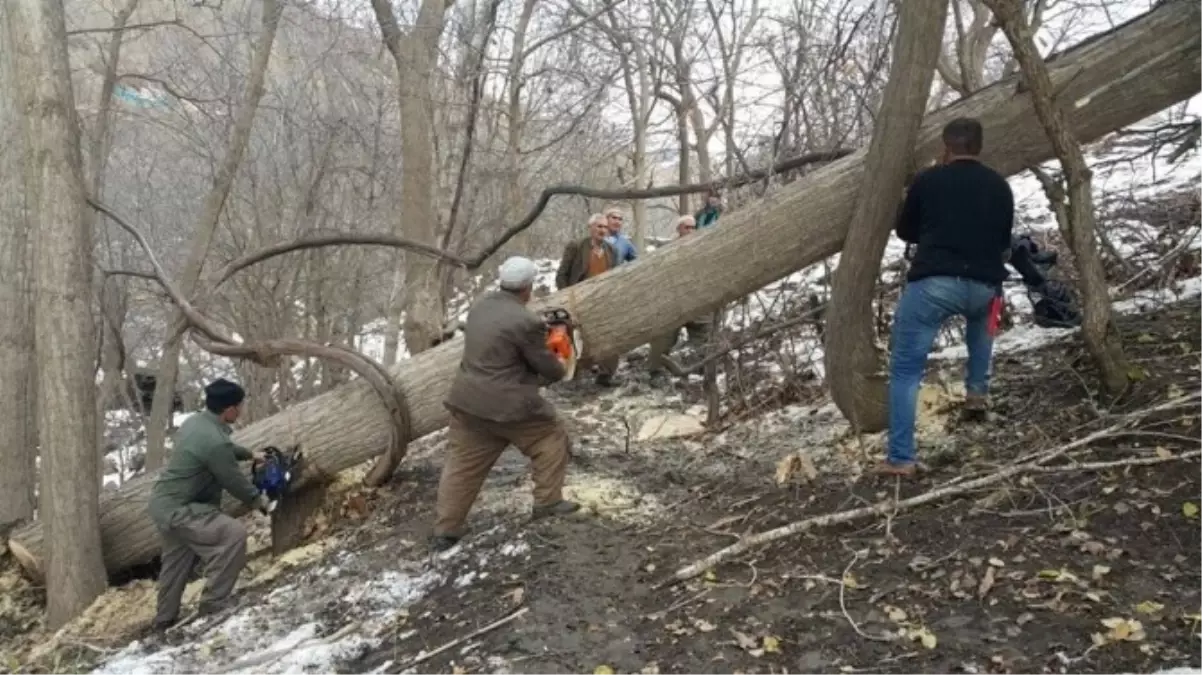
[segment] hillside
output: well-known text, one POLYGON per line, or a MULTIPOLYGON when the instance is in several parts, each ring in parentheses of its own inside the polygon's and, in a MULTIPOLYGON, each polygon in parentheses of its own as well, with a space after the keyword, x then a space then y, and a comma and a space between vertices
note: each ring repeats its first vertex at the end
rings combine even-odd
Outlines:
MULTIPOLYGON (((553 386, 547 393, 566 417, 575 442, 567 492, 587 507, 577 519, 529 524, 526 462, 511 452, 492 473, 472 515, 473 532, 462 545, 435 557, 425 547, 444 441, 442 431, 417 442, 392 484, 373 492, 359 487, 362 470, 344 474, 314 525, 308 544, 272 561, 266 549, 265 521, 252 516, 254 559, 240 581, 241 609, 213 623, 197 622, 158 642, 140 639, 153 611, 154 583, 144 579, 110 591, 81 618, 53 637, 38 629, 40 593, 10 568, 0 577, 3 661, 11 671, 86 670, 103 673, 231 672, 590 672, 605 666, 619 672, 763 671, 1128 672, 1199 666, 1198 493, 1200 279, 1156 272, 1155 282, 1114 289, 1121 327, 1140 377, 1132 393, 1110 409, 1099 409, 1087 387, 1093 376, 1075 331, 1030 326, 1021 290, 1010 293, 1017 320, 997 341, 994 414, 984 426, 963 427, 956 420, 962 349, 953 335, 933 360, 919 423, 919 446, 933 473, 902 485, 864 472, 880 451, 881 436, 853 437, 822 389, 820 343, 809 325, 743 347, 720 377, 725 404, 719 428, 706 431, 700 379, 650 382, 642 370, 643 348, 627 355, 620 388, 600 391, 589 382, 553 386), (667 584, 675 570, 748 536, 807 518, 915 497, 934 490, 953 492, 926 505, 860 518, 752 548, 687 582, 667 584), (1075 441, 1071 453, 1012 478, 959 494, 957 487, 1075 441)), ((810 292, 822 293, 827 266, 817 266, 765 288, 728 312, 728 328, 736 335, 790 317, 810 292)), ((1130 220, 1127 257, 1157 256, 1157 246, 1198 248, 1196 223, 1163 242, 1165 230, 1130 220)), ((1134 197, 1157 198, 1196 182, 1196 166, 1187 164, 1141 186, 1134 197)), ((1021 177, 1014 180, 1027 227, 1048 236, 1052 225, 1021 177)), ((886 268, 894 267, 899 250, 891 246, 886 268)))

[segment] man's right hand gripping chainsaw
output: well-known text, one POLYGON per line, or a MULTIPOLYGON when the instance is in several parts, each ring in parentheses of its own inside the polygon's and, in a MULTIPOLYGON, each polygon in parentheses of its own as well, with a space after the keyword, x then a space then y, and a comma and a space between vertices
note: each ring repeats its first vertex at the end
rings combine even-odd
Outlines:
POLYGON ((568 311, 563 308, 556 307, 546 309, 541 313, 548 329, 546 341, 548 349, 558 356, 565 366, 566 372, 564 380, 573 379, 579 357, 583 350, 582 340, 576 324, 568 311))

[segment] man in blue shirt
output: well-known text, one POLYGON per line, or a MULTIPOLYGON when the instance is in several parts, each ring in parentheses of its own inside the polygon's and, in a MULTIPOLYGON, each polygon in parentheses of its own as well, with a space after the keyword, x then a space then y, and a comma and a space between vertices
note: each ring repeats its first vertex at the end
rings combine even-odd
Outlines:
POLYGON ((615 248, 617 255, 618 265, 634 261, 637 257, 637 252, 635 246, 627 236, 622 233, 624 218, 621 209, 615 206, 610 206, 604 212, 607 228, 611 234, 605 240, 615 248))

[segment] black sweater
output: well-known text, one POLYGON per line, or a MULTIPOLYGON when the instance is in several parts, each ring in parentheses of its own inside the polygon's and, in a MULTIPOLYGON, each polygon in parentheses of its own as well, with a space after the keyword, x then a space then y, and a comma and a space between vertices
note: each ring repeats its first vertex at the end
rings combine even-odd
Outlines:
POLYGON ((997 172, 977 161, 962 159, 926 170, 917 177, 909 189, 897 222, 896 233, 904 241, 918 246, 907 277, 910 282, 932 276, 964 277, 999 286, 1008 276, 1003 255, 1009 250, 1014 219, 1014 198, 1008 182, 997 172))

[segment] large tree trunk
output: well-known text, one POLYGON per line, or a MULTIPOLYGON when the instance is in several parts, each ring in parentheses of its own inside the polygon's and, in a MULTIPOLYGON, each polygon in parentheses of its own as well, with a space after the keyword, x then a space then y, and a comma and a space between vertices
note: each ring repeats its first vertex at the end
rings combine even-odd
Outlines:
POLYGON ((40 522, 46 526, 49 543, 46 575, 48 627, 55 630, 86 608, 106 588, 98 510, 100 488, 96 456, 95 393, 93 366, 95 339, 91 308, 92 242, 72 89, 63 3, 55 0, 20 0, 8 3, 9 44, 16 51, 18 83, 30 153, 32 222, 39 223, 34 232, 34 321, 39 398, 38 405, 39 437, 45 450, 42 469, 40 522))
MULTIPOLYGON (((181 275, 175 280, 182 293, 190 298, 195 292, 227 198, 249 141, 259 103, 265 90, 266 72, 283 6, 280 0, 262 0, 261 32, 255 50, 246 83, 245 94, 235 116, 223 159, 214 177, 193 233, 189 251, 181 275)), ((169 338, 162 349, 150 419, 147 425, 147 441, 146 470, 160 467, 165 459, 165 440, 178 373, 182 340, 171 339, 170 333, 183 315, 176 313, 169 328, 169 338)))
POLYGON ((949 0, 908 0, 900 4, 900 14, 890 73, 865 162, 864 176, 833 281, 831 302, 825 317, 826 325, 824 365, 835 404, 858 433, 872 433, 888 427, 887 379, 875 339, 872 298, 884 251, 889 239, 905 178, 912 168, 911 152, 917 139, 940 51, 949 0))
MULTIPOLYGON (((1109 293, 1104 270, 1097 248, 1095 216, 1091 184, 1091 175, 1080 144, 1064 111, 1063 98, 1055 90, 1046 65, 1040 57, 1021 4, 1012 0, 984 0, 994 12, 1011 45, 1022 74, 1030 89, 1033 108, 1062 167, 1067 187, 1067 218, 1057 219, 1073 254, 1078 273, 1083 304, 1082 334, 1086 345, 1099 369, 1104 390, 1113 397, 1123 393, 1129 384, 1128 366, 1118 332, 1112 321, 1109 293)), ((1048 196, 1058 202, 1061 196, 1053 188, 1048 196)))
MULTIPOLYGON (((434 186, 435 176, 433 79, 446 12, 454 0, 422 0, 415 25, 403 35, 388 0, 371 0, 386 45, 393 57, 398 74, 397 89, 401 120, 401 213, 397 232, 420 243, 436 245, 438 225, 434 186)), ((441 284, 436 261, 426 256, 405 254, 403 273, 405 318, 403 324, 406 346, 411 356, 424 351, 441 339, 444 315, 441 284)))
MULTIPOLYGON (((600 277, 547 297, 541 304, 566 306, 580 320, 591 357, 621 354, 690 317, 737 299, 781 277, 832 255, 842 247, 863 175, 866 152, 861 151, 785 186, 770 199, 754 203, 725 215, 722 227, 710 229, 600 277), (733 250, 747 264, 714 264, 729 260, 733 250), (690 293, 671 292, 686 287, 690 293)), ((1048 65, 1064 99, 1082 102, 1073 112, 1080 139, 1089 141, 1197 94, 1201 75, 1198 3, 1176 2, 1163 5, 1144 16, 1059 57, 1048 65)), ((338 472, 369 460, 389 446, 392 424, 374 391, 366 383, 356 382, 314 398, 237 432, 234 439, 245 446, 303 444, 307 463, 316 475, 338 472)), ((1024 95, 1015 95, 1016 81, 1008 79, 927 117, 914 154, 919 162, 936 157, 941 127, 955 116, 980 118, 991 141, 982 159, 1007 176, 1050 157, 1047 140, 1024 95)), ((144 510, 154 475, 131 482, 103 502, 101 518, 108 569, 115 572, 152 558, 160 542, 144 510)), ((420 437, 444 427, 447 417, 442 403, 461 355, 461 339, 455 339, 391 369, 411 404, 414 436, 420 437)), ((39 575, 42 565, 42 530, 37 524, 15 531, 8 545, 28 571, 39 575)))
MULTIPOLYGON (((32 518, 35 506, 35 461, 37 450, 34 366, 34 335, 29 236, 29 222, 26 209, 26 143, 20 108, 13 94, 17 84, 13 49, 0 49, 0 90, 9 94, 0 98, 0 318, 0 394, 0 400, 9 401, 12 408, 0 423, 0 533, 6 532, 12 525, 32 518)), ((7 24, 6 3, 0 3, 0 32, 7 24)))

